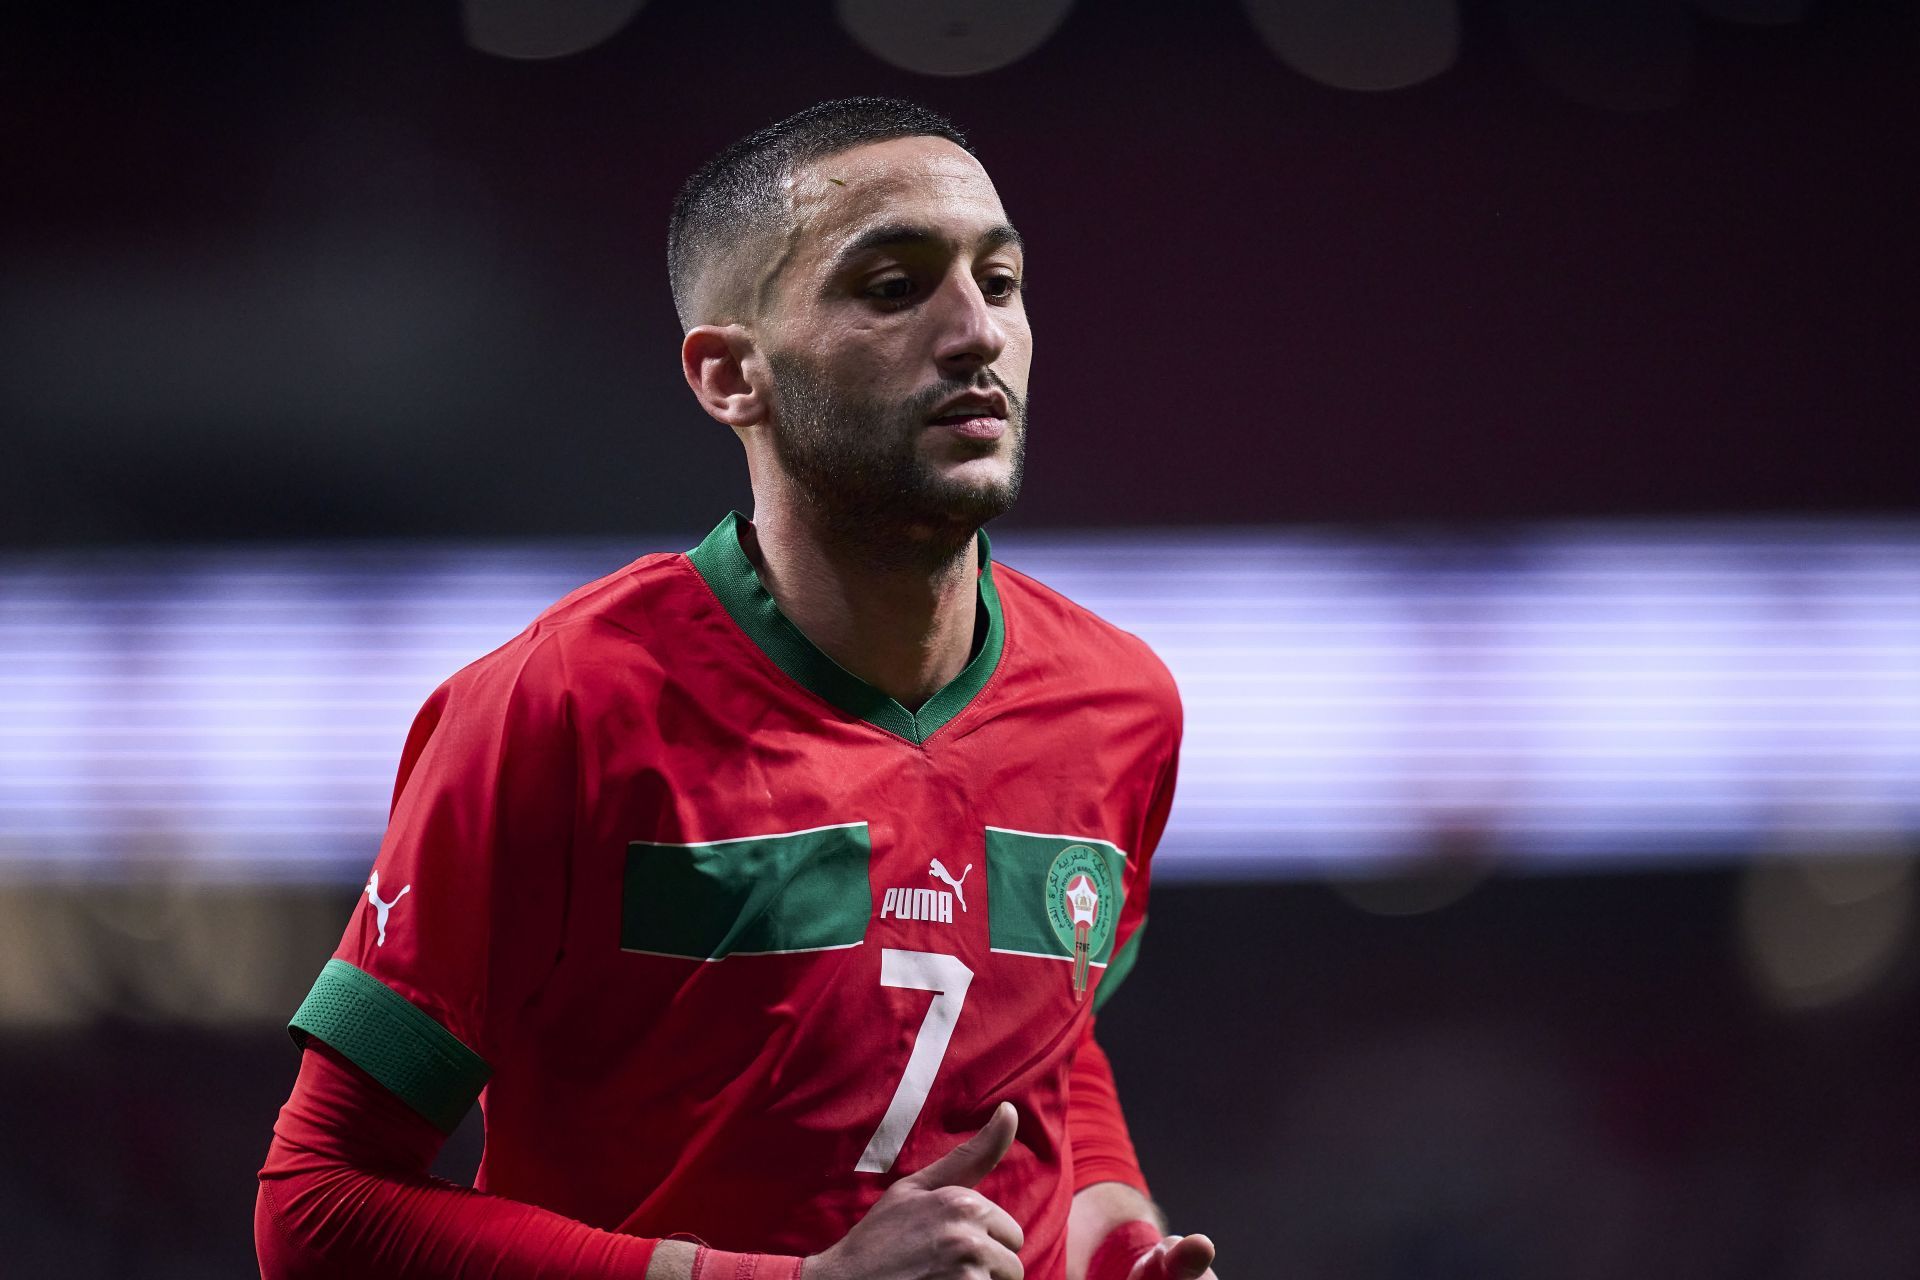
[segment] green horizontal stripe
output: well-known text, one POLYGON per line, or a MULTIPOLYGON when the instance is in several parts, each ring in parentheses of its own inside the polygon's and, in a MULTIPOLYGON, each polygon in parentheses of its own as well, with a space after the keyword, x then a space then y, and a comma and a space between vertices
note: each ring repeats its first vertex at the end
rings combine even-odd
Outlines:
POLYGON ((630 843, 624 878, 621 946, 626 950, 716 961, 731 954, 810 951, 861 943, 873 905, 869 876, 872 850, 866 823, 697 844, 630 843))
POLYGON ((345 961, 330 959, 288 1025, 295 1043, 303 1046, 310 1035, 339 1052, 443 1131, 451 1134, 476 1101, 492 1070, 486 1062, 432 1017, 368 973, 345 961))
POLYGON ((984 832, 988 875, 989 935, 992 949, 1066 958, 1073 955, 1072 935, 1058 926, 1058 903, 1050 913, 1049 873, 1063 852, 1078 846, 1107 867, 1108 899, 1100 904, 1097 924, 1090 937, 1090 961, 1096 965, 1110 962, 1118 918, 1123 904, 1124 855, 1112 843, 1091 837, 1020 832, 990 827, 984 832))

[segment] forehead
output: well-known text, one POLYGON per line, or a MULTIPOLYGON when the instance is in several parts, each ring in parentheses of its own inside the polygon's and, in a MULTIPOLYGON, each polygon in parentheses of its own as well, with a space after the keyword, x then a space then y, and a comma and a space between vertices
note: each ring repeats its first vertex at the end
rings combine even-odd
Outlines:
POLYGON ((916 222, 965 243, 1007 220, 992 181, 976 159, 945 138, 911 137, 860 146, 796 167, 791 179, 790 195, 801 256, 812 261, 831 260, 838 250, 868 229, 885 223, 916 222))

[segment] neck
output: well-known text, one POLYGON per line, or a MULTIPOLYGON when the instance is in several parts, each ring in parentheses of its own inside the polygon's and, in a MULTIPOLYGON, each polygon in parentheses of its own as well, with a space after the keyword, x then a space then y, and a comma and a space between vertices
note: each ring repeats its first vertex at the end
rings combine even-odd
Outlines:
POLYGON ((969 661, 974 639, 977 595, 977 538, 929 534, 916 540, 913 530, 902 531, 908 554, 877 555, 834 538, 795 503, 756 501, 753 524, 742 528, 742 544, 778 607, 814 644, 845 669, 913 711, 957 676, 969 661))

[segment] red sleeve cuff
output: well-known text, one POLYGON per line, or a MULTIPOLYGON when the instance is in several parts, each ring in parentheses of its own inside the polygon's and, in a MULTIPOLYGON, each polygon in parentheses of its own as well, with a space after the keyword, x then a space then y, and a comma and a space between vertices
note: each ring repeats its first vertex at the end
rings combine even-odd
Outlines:
POLYGON ((1091 1257, 1086 1273, 1086 1280, 1128 1280, 1137 1261, 1164 1238, 1155 1224, 1142 1219, 1120 1224, 1104 1238, 1091 1257))

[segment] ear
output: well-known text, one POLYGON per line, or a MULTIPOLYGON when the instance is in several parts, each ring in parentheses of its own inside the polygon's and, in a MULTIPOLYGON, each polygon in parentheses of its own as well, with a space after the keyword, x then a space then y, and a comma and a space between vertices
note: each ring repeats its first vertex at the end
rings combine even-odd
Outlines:
POLYGON ((717 421, 737 429, 755 426, 767 417, 764 366, 750 333, 741 325, 700 325, 689 331, 682 343, 683 375, 704 410, 717 421))

